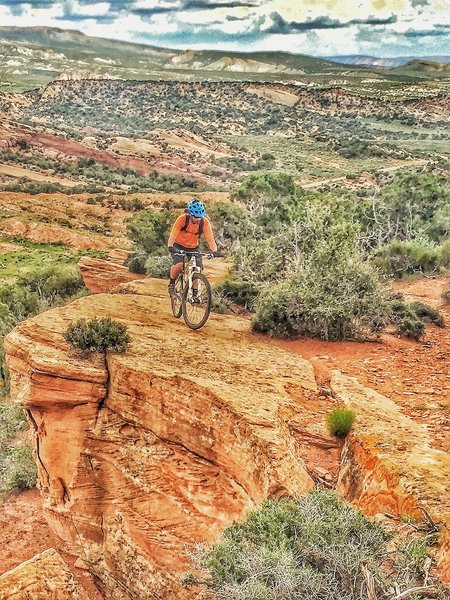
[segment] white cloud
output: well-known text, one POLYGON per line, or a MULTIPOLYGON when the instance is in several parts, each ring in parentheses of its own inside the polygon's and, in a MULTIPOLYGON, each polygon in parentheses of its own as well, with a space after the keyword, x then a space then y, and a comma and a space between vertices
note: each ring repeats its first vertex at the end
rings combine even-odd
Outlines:
POLYGON ((136 0, 132 3, 133 13, 128 10, 130 3, 122 3, 118 0, 83 3, 79 0, 59 0, 46 7, 36 7, 35 3, 11 4, 12 0, 0 0, 0 21, 1 25, 26 26, 44 25, 80 30, 89 35, 177 47, 238 49, 245 50, 280 50, 317 55, 360 53, 389 54, 408 51, 420 54, 449 53, 447 39, 444 35, 411 37, 413 31, 433 32, 436 25, 450 24, 450 0, 428 0, 427 5, 422 2, 414 6, 412 0, 358 0, 354 2, 343 0, 255 0, 255 6, 217 6, 221 0, 211 0, 214 6, 210 9, 182 9, 188 0, 136 0), (396 17, 396 22, 378 25, 352 23, 348 21, 387 20, 396 17), (326 23, 327 28, 303 29, 303 24, 313 21, 326 23), (349 24, 344 27, 329 28, 333 21, 349 24), (109 15, 111 20, 104 20, 109 15))

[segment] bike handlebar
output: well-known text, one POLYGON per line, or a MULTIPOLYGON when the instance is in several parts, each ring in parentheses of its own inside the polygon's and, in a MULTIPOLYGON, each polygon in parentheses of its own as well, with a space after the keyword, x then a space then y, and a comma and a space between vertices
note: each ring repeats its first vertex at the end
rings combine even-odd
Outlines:
POLYGON ((213 252, 206 253, 204 252, 194 251, 190 252, 184 251, 179 251, 171 253, 174 256, 192 256, 192 255, 196 256, 200 256, 211 259, 216 258, 213 252))

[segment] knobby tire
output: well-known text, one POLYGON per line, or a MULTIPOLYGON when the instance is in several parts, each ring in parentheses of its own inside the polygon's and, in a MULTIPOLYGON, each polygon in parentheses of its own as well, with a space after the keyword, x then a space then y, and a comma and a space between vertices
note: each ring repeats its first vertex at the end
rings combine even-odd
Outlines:
POLYGON ((206 300, 200 305, 194 305, 197 306, 201 306, 205 305, 205 311, 203 317, 197 322, 192 321, 188 313, 188 308, 190 304, 188 299, 189 287, 187 282, 184 290, 182 306, 182 311, 183 317, 187 326, 192 329, 195 330, 199 329, 205 325, 209 317, 211 311, 212 297, 211 287, 209 282, 205 275, 198 273, 193 273, 193 283, 196 279, 200 280, 202 288, 202 297, 206 300))
POLYGON ((175 282, 175 294, 171 296, 171 304, 173 316, 176 318, 180 318, 182 314, 183 306, 183 299, 182 295, 184 294, 183 285, 183 276, 179 275, 175 282))

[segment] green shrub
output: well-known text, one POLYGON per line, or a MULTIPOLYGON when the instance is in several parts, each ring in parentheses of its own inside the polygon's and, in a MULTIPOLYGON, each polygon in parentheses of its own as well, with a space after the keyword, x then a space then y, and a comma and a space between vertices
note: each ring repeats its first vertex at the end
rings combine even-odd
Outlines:
POLYGON ((139 250, 129 254, 124 264, 128 267, 131 272, 138 274, 146 274, 146 269, 145 264, 148 257, 147 253, 141 250, 139 250))
POLYGON ((212 291, 212 306, 211 310, 216 313, 221 314, 228 314, 232 312, 232 302, 223 294, 219 292, 213 288, 212 291))
POLYGON ((355 412, 349 409, 345 408, 339 408, 332 411, 326 416, 326 420, 328 428, 331 434, 340 437, 345 437, 349 432, 354 422, 356 417, 355 412))
POLYGON ((39 298, 49 304, 53 304, 66 299, 76 294, 85 287, 81 274, 78 268, 74 266, 65 265, 63 266, 51 266, 41 271, 26 275, 20 279, 20 283, 38 295, 39 298))
POLYGON ((448 238, 442 243, 440 247, 441 261, 442 266, 446 267, 450 266, 450 238, 448 238))
POLYGON ((288 500, 267 501, 259 508, 249 513, 244 522, 234 524, 225 530, 222 541, 215 544, 205 552, 201 565, 208 570, 211 577, 211 586, 219 600, 237 599, 242 600, 356 600, 365 597, 364 569, 368 568, 373 574, 379 572, 388 535, 378 526, 348 505, 339 501, 335 495, 317 489, 298 501, 288 500))
POLYGON ((231 194, 232 199, 242 202, 250 214, 258 225, 263 225, 268 233, 274 233, 278 231, 282 223, 291 222, 297 219, 303 210, 303 190, 296 184, 293 176, 283 173, 267 173, 263 174, 253 174, 246 177, 237 189, 233 190, 231 194))
POLYGON ((252 239, 246 240, 234 254, 234 258, 235 264, 234 269, 238 277, 246 278, 255 282, 274 282, 279 281, 286 276, 286 272, 289 258, 286 235, 277 235, 262 239, 252 239))
POLYGON ((242 306, 247 310, 252 310, 259 295, 259 288, 254 282, 247 278, 236 275, 232 275, 220 283, 215 287, 215 291, 221 296, 231 302, 242 306))
POLYGON ((13 448, 9 454, 3 466, 4 471, 2 488, 7 492, 19 491, 32 488, 36 485, 37 473, 37 468, 33 458, 32 448, 25 446, 18 448, 13 448))
POLYGON ((211 205, 208 209, 208 216, 213 226, 215 238, 220 248, 227 252, 232 252, 236 250, 246 238, 250 236, 255 227, 251 222, 249 213, 238 205, 229 203, 217 203, 211 205))
POLYGON ((0 286, 0 303, 7 306, 9 311, 16 322, 24 319, 39 312, 40 304, 38 296, 27 288, 16 284, 4 284, 0 286))
POLYGON ((439 311, 431 306, 419 301, 414 302, 410 303, 410 308, 412 309, 419 319, 426 323, 432 323, 440 327, 444 327, 445 325, 444 319, 439 311))
POLYGON ((389 300, 390 321, 395 325, 399 333, 417 341, 421 338, 425 330, 425 324, 417 315, 410 305, 406 304, 401 294, 393 294, 389 300))
POLYGON ((120 352, 126 352, 131 339, 127 332, 126 326, 109 318, 101 318, 88 321, 81 319, 69 326, 64 337, 74 348, 84 351, 92 351, 103 352, 111 349, 120 352))
POLYGON ((136 248, 146 253, 147 255, 156 253, 166 247, 172 222, 174 221, 173 215, 168 211, 157 211, 149 209, 137 213, 128 221, 127 228, 128 235, 135 244, 136 248))
POLYGON ((380 248, 374 255, 374 263, 384 272, 400 279, 405 275, 419 273, 428 274, 438 271, 441 264, 441 252, 440 248, 421 241, 414 240, 410 241, 403 241, 395 240, 380 248))
POLYGON ((376 247, 395 240, 404 241, 409 241, 415 238, 419 232, 425 232, 428 239, 438 242, 448 234, 450 197, 450 187, 447 178, 428 173, 410 173, 395 175, 387 185, 382 186, 377 194, 360 205, 360 220, 367 235, 372 240, 371 244, 376 247))
POLYGON ((406 541, 398 535, 393 538, 379 524, 369 520, 349 504, 339 500, 335 494, 317 488, 299 500, 282 499, 266 501, 258 508, 248 513, 244 521, 236 522, 225 530, 220 541, 208 548, 198 546, 191 556, 195 571, 184 576, 183 584, 188 586, 200 583, 212 589, 217 600, 356 600, 391 597, 394 589, 396 594, 427 584, 433 586, 435 597, 441 600, 448 597, 444 588, 433 574, 425 574, 423 562, 428 553, 427 540, 413 532, 406 541), (199 580, 196 574, 205 572, 209 575, 199 580))
POLYGON ((26 418, 22 409, 18 405, 7 403, 0 403, 0 450, 6 447, 9 440, 15 436, 20 431, 24 430, 27 426, 26 418))
POLYGON ((150 255, 145 262, 145 266, 146 272, 150 277, 161 278, 168 278, 169 274, 172 264, 172 260, 171 256, 167 255, 150 255))
POLYGON ((445 304, 448 305, 450 304, 450 288, 448 289, 443 291, 442 294, 442 298, 445 304))
POLYGON ((257 303, 252 325, 255 331, 282 337, 300 337, 305 336, 334 341, 350 339, 362 339, 372 332, 378 333, 387 325, 389 313, 384 292, 375 272, 357 256, 351 257, 336 257, 334 261, 320 261, 318 255, 313 255, 305 261, 298 275, 292 277, 261 296, 257 303))

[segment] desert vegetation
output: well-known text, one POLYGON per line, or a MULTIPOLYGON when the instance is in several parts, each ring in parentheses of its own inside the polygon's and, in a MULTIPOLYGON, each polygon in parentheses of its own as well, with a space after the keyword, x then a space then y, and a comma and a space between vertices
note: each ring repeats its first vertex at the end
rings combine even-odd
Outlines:
MULTIPOLYGON (((5 363, 4 346, 4 338, 19 322, 52 306, 59 305, 83 291, 84 285, 78 269, 72 265, 64 265, 56 263, 51 266, 29 270, 12 280, 0 284, 0 496, 14 491, 33 487, 36 480, 36 468, 32 455, 31 446, 26 434, 27 426, 25 414, 20 408, 11 405, 7 397, 8 387, 8 371, 5 363)), ((6 269, 3 275, 8 275, 6 269)))
POLYGON ((184 584, 188 586, 197 583, 213 590, 219 600, 255 600, 359 600, 363 598, 384 599, 430 597, 444 599, 447 591, 436 581, 431 581, 426 567, 433 538, 425 535, 418 526, 415 533, 402 536, 368 519, 349 505, 339 500, 335 494, 316 488, 308 495, 298 500, 283 499, 267 501, 249 513, 244 521, 235 523, 226 529, 220 541, 210 547, 199 547, 189 551, 195 570, 184 577, 184 584), (424 582, 428 585, 431 596, 426 594, 424 582))
MULTIPOLYGON (((105 191, 105 186, 121 188, 123 186, 131 193, 150 191, 177 192, 196 189, 200 186, 195 180, 179 175, 164 174, 153 171, 145 176, 130 168, 118 169, 97 162, 92 158, 81 158, 75 161, 68 162, 52 160, 41 155, 32 153, 14 152, 10 150, 2 150, 0 154, 0 162, 30 166, 53 175, 67 175, 77 180, 86 180, 92 182, 87 184, 83 183, 68 189, 70 193, 101 193, 105 191)), ((26 191, 31 194, 42 193, 48 193, 65 191, 68 187, 61 184, 48 182, 36 183, 23 182, 7 184, 2 188, 6 191, 26 191)))
POLYGON ((127 328, 122 324, 109 318, 102 318, 89 320, 81 319, 69 325, 66 332, 65 337, 66 341, 75 349, 83 351, 89 351, 104 352, 111 350, 122 353, 126 351, 131 339, 127 332, 127 328))
MULTIPOLYGON (((237 219, 233 211, 240 211, 237 221, 243 226, 232 250, 234 265, 231 277, 216 290, 224 299, 256 310, 252 325, 256 331, 284 337, 309 336, 327 340, 355 339, 378 333, 392 324, 401 332, 415 339, 422 335, 425 321, 430 322, 431 309, 408 304, 389 291, 389 279, 407 276, 438 273, 448 268, 448 231, 446 217, 450 205, 448 181, 429 173, 394 176, 376 192, 361 196, 338 190, 326 193, 307 192, 298 187, 292 177, 283 174, 250 175, 232 193, 237 205, 228 209, 233 222, 237 219), (251 286, 251 295, 243 297, 243 290, 249 291, 251 286)), ((212 220, 221 231, 227 221, 227 211, 212 220)), ((432 322, 444 325, 437 316, 432 322)))
MULTIPOLYGON (((389 280, 410 276, 431 275, 446 271, 449 265, 449 229, 446 216, 450 208, 450 193, 447 179, 431 173, 398 174, 387 179, 376 191, 359 194, 337 189, 331 192, 311 192, 299 187, 292 176, 282 173, 250 174, 232 192, 233 203, 212 205, 209 210, 219 244, 233 259, 232 274, 215 289, 215 309, 222 312, 237 304, 254 313, 253 324, 254 331, 282 337, 313 337, 324 340, 366 339, 369 335, 377 335, 388 327, 394 327, 399 333, 417 340, 422 336, 427 322, 443 327, 443 320, 431 307, 408 304, 390 289, 389 280)), ((137 212, 128 222, 128 234, 136 246, 127 263, 132 271, 166 278, 170 264, 166 246, 170 228, 177 215, 174 211, 150 210, 137 212)))

